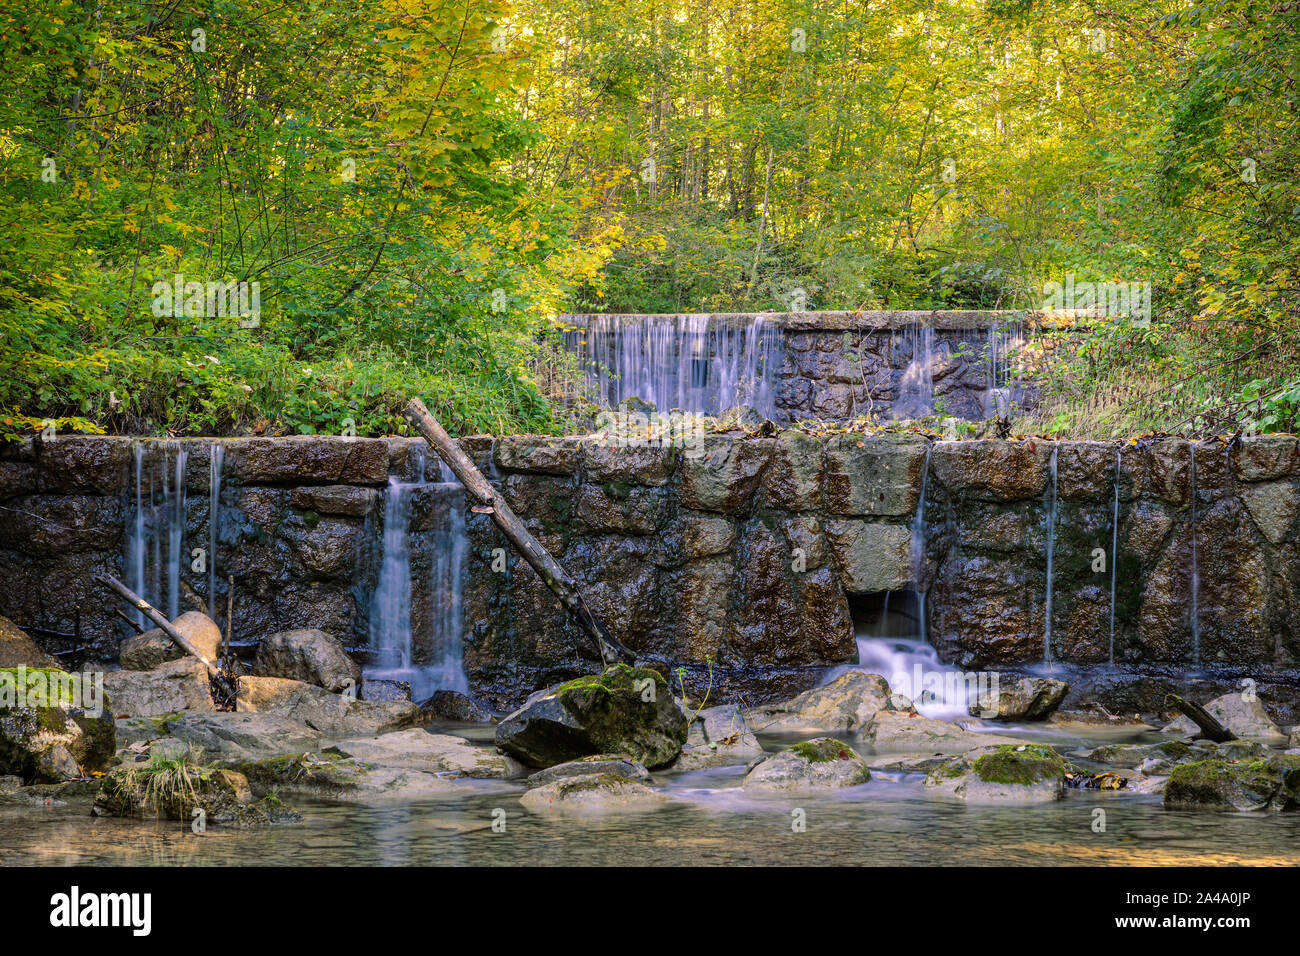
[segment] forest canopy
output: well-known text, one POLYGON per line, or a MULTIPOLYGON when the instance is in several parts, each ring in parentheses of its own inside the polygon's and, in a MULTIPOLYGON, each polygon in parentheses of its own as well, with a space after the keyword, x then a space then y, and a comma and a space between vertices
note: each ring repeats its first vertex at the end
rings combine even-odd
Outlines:
POLYGON ((979 0, 817 4, 784 0, 417 0, 105 4, 52 0, 0 9, 0 218, 0 432, 27 436, 53 418, 60 429, 178 435, 401 430, 400 407, 414 393, 456 431, 563 431, 568 410, 554 399, 577 372, 559 346, 561 313, 820 309, 1038 308, 1052 281, 1149 283, 1155 321, 1147 328, 1105 319, 1046 344, 1042 406, 1024 426, 1063 435, 1117 436, 1145 429, 1295 428, 1300 399, 1300 208, 1297 88, 1300 4, 1229 1, 1201 4, 979 0), (215 295, 226 308, 188 308, 215 295), (223 293, 254 287, 256 302, 223 293))

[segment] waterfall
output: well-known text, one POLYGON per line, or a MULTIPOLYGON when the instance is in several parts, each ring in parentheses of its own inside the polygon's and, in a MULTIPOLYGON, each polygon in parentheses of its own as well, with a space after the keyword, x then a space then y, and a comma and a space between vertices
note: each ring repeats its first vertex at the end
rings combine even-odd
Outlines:
POLYGON ((1189 442, 1190 458, 1190 486, 1191 490, 1190 507, 1191 549, 1191 625, 1193 640, 1193 667, 1199 667, 1200 661, 1199 610, 1199 574, 1196 507, 1197 495, 1197 480, 1195 444, 1189 442))
POLYGON ((188 452, 182 448, 177 451, 174 474, 174 490, 169 524, 168 547, 168 599, 167 612, 169 620, 174 620, 179 616, 180 580, 180 570, 183 552, 182 548, 185 518, 186 514, 185 483, 188 452))
POLYGON ((925 535, 924 514, 928 484, 928 475, 933 444, 927 442, 923 465, 923 471, 919 498, 917 507, 910 530, 910 555, 914 589, 917 596, 920 636, 921 642, 927 642, 928 636, 925 591, 922 587, 922 580, 925 557, 925 535))
POLYGON ((1052 633, 1054 558, 1055 534, 1058 506, 1058 455, 1059 443, 1054 443, 1050 459, 1050 499, 1047 537, 1046 560, 1046 588, 1044 646, 1044 662, 1050 665, 1052 661, 1051 639, 1052 633))
POLYGON ((410 541, 409 527, 411 497, 419 483, 405 483, 390 477, 385 495, 382 541, 382 560, 378 582, 373 596, 370 620, 370 645, 380 652, 381 668, 374 676, 389 678, 391 673, 409 673, 412 659, 410 541))
POLYGON ((441 482, 434 486, 442 514, 432 542, 436 552, 432 583, 434 615, 432 619, 432 649, 434 662, 427 675, 431 682, 421 699, 438 690, 452 690, 466 695, 469 690, 463 663, 462 640, 463 615, 462 596, 463 570, 468 541, 464 511, 464 489, 452 476, 452 480, 441 482))
POLYGON ((985 418, 1009 415, 1014 394, 1014 376, 1009 357, 1023 342, 1023 334, 1021 328, 990 326, 987 332, 987 385, 983 400, 985 418))
POLYGON ((744 403, 770 419, 775 414, 774 380, 782 358, 782 337, 780 327, 759 316, 741 325, 712 319, 709 315, 692 314, 671 316, 633 316, 615 315, 586 317, 586 328, 566 333, 566 348, 580 355, 598 399, 614 407, 628 397, 637 396, 664 412, 673 408, 712 415, 744 403))
MULTIPOLYGON (((170 449, 165 445, 138 441, 133 443, 134 502, 126 537, 124 569, 128 587, 173 620, 178 616, 180 601, 180 569, 186 511, 185 482, 188 453, 183 449, 176 449, 174 459, 169 458, 170 449), (151 449, 159 449, 151 461, 147 460, 151 449)), ((133 619, 142 627, 149 626, 141 612, 132 611, 133 619)))
POLYGON ((1109 639, 1109 664, 1114 667, 1115 598, 1116 588, 1118 527, 1119 521, 1118 516, 1121 468, 1122 464, 1122 446, 1117 451, 1114 484, 1114 498, 1112 524, 1112 546, 1110 559, 1111 563, 1109 639))
POLYGON ((370 613, 370 644, 378 653, 379 663, 365 674, 370 678, 409 682, 414 700, 423 701, 439 690, 470 691, 463 664, 463 573, 468 546, 463 487, 440 459, 439 482, 426 482, 424 454, 415 463, 416 482, 401 482, 391 477, 385 493, 381 567, 370 613), (416 666, 412 614, 412 560, 411 506, 415 495, 429 495, 435 518, 433 530, 423 539, 432 553, 429 587, 432 598, 429 640, 432 664, 416 666))
POLYGON ((912 358, 900 380, 899 400, 894 403, 893 411, 896 418, 917 418, 934 413, 933 371, 934 331, 930 326, 908 329, 907 336, 911 343, 912 358))
POLYGON ((219 521, 220 489, 224 458, 224 446, 219 442, 213 442, 210 449, 209 468, 209 511, 208 515, 209 537, 209 545, 206 559, 208 574, 208 596, 209 616, 214 622, 217 618, 216 562, 219 521))

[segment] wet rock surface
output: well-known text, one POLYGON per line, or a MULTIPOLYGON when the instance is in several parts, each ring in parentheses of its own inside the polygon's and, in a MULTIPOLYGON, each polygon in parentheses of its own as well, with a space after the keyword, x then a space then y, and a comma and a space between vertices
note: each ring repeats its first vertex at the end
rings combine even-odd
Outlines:
POLYGON ((670 693, 665 679, 656 671, 613 664, 601 674, 579 678, 537 694, 519 710, 502 719, 496 730, 496 745, 531 766, 545 767, 593 754, 626 753, 650 769, 675 760, 687 738, 687 720, 670 693))
POLYGON ((757 762, 745 777, 741 785, 744 789, 789 791, 844 788, 867 782, 871 776, 866 761, 848 744, 835 738, 821 737, 795 744, 757 762))

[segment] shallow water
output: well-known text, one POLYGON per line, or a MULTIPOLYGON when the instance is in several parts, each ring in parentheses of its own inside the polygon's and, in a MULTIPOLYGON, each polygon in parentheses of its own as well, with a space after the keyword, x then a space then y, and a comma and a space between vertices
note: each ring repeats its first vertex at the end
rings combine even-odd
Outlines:
POLYGON ((647 813, 604 817, 537 816, 519 806, 522 783, 463 782, 445 799, 360 806, 287 801, 305 816, 302 824, 243 832, 218 828, 194 835, 178 821, 130 821, 90 817, 87 800, 33 811, 0 808, 0 865, 25 865, 548 865, 870 864, 883 865, 1295 865, 1300 863, 1300 814, 1226 814, 1165 811, 1158 796, 1068 790, 1063 800, 1043 806, 975 807, 922 791, 921 777, 877 773, 869 783, 833 793, 791 795, 753 794, 739 789, 743 767, 657 775, 675 803, 647 813), (1093 832, 1095 808, 1106 810, 1106 832, 1093 832), (506 832, 492 832, 493 812, 505 810, 506 832), (794 810, 805 812, 807 832, 792 831, 794 810))

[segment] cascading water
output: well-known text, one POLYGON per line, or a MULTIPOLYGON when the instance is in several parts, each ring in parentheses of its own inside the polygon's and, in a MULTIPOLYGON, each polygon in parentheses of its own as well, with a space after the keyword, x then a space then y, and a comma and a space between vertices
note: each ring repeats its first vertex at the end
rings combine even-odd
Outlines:
POLYGON ((928 326, 909 329, 906 334, 911 343, 912 359, 900 378, 899 398, 892 408, 895 418, 917 418, 934 413, 933 365, 934 357, 934 330, 928 326))
POLYGON ((744 403, 770 419, 775 413, 774 379, 782 358, 781 328, 759 316, 743 324, 715 320, 706 314, 669 316, 591 316, 584 329, 566 332, 566 349, 582 355, 592 385, 600 399, 613 406, 634 395, 664 411, 676 408, 690 412, 713 414, 744 403))
POLYGON ((1200 661, 1199 609, 1199 574, 1196 507, 1197 499, 1197 475, 1195 449, 1195 443, 1189 443, 1190 457, 1190 517, 1191 539, 1191 627, 1193 639, 1193 667, 1199 667, 1200 661))
POLYGON ((175 460, 174 487, 168 539, 168 618, 174 621, 179 615, 180 581, 180 570, 185 519, 186 513, 185 482, 188 453, 185 449, 179 449, 175 460))
POLYGON ((933 444, 927 442, 923 465, 923 470, 917 507, 910 530, 910 559, 913 583, 918 603, 920 638, 922 642, 927 642, 926 593, 922 585, 925 556, 925 533, 924 516, 928 486, 928 478, 933 444))
POLYGON ((1017 325, 990 326, 987 333, 987 385, 983 401, 985 418, 1009 415, 1015 395, 1015 381, 1014 368, 1010 356, 1023 344, 1023 330, 1017 325))
MULTIPOLYGON (((165 611, 170 619, 178 617, 180 600, 180 568, 186 511, 185 482, 188 453, 183 449, 176 449, 173 458, 170 446, 153 443, 135 442, 133 446, 133 464, 135 493, 125 552, 125 573, 128 586, 153 606, 165 611), (157 453, 150 457, 150 449, 156 449, 157 453)), ((143 614, 133 611, 135 621, 142 626, 148 626, 143 614)))
POLYGON ((1112 546, 1110 558, 1111 564, 1109 640, 1109 665, 1114 666, 1115 660, 1114 647, 1116 578, 1117 570, 1120 480, 1122 463, 1122 447, 1117 452, 1114 483, 1114 497, 1112 523, 1112 546))
POLYGON ((1059 444, 1054 442, 1050 459, 1050 498, 1047 535, 1046 560, 1046 586, 1044 644, 1044 663, 1050 665, 1052 661, 1052 627, 1055 530, 1057 521, 1058 501, 1058 454, 1059 444))
POLYGON ((978 702, 982 693, 988 693, 990 675, 963 672, 941 661, 936 651, 920 633, 923 618, 921 598, 917 593, 892 595, 887 593, 880 613, 859 621, 856 635, 859 664, 836 668, 827 675, 828 681, 850 670, 879 674, 887 680, 892 690, 911 699, 919 712, 928 717, 953 720, 970 718, 970 706, 978 702))
POLYGON ((208 574, 208 594, 209 616, 213 621, 217 619, 216 563, 220 508, 220 490, 224 459, 224 446, 219 442, 215 442, 210 446, 209 471, 209 507, 208 518, 209 542, 208 551, 205 557, 208 574))
POLYGON ((422 455, 415 466, 415 482, 390 479, 385 495, 381 566, 370 613, 370 644, 378 653, 379 663, 365 672, 368 678, 409 682, 415 700, 425 700, 439 689, 468 693, 468 682, 464 671, 461 641, 463 624, 462 595, 464 560, 469 546, 464 511, 464 489, 442 462, 439 482, 427 483, 422 455), (417 666, 412 620, 412 548, 415 538, 410 531, 412 503, 416 495, 428 495, 434 512, 434 527, 422 540, 432 552, 429 588, 432 598, 429 641, 432 664, 417 666))

